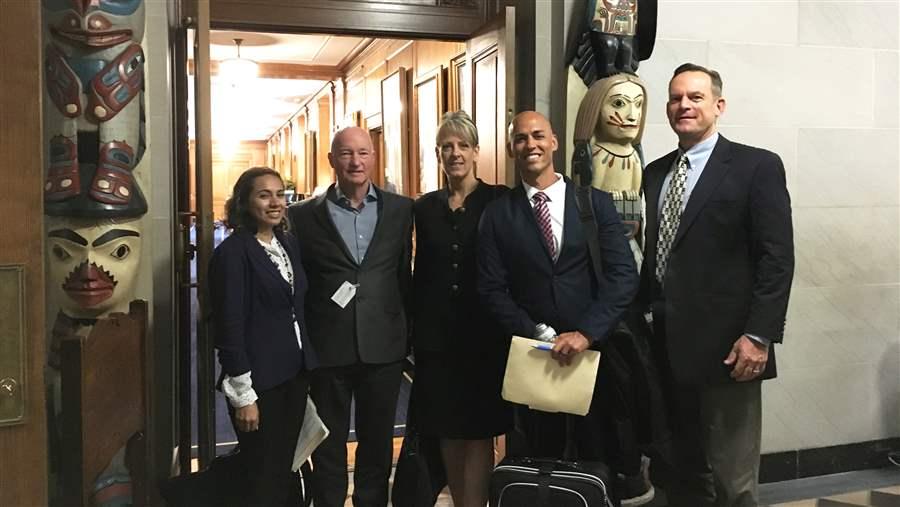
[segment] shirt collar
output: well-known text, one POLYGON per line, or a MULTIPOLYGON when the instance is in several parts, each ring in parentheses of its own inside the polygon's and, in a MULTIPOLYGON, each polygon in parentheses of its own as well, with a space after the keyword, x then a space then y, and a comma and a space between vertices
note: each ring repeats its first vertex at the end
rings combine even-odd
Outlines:
MULTIPOLYGON (((341 205, 349 206, 350 201, 343 193, 339 185, 336 182, 333 186, 334 190, 334 202, 341 205)), ((375 185, 369 182, 366 198, 366 202, 376 202, 379 198, 375 189, 375 185)))
POLYGON ((689 170, 694 169, 702 169, 706 164, 709 159, 714 148, 719 138, 718 132, 716 132, 708 138, 693 146, 686 151, 682 151, 679 147, 677 160, 683 153, 687 156, 689 163, 689 170))
POLYGON ((535 194, 540 191, 547 195, 550 202, 564 202, 566 186, 565 181, 561 174, 555 173, 557 180, 553 183, 544 189, 540 190, 527 184, 526 182, 522 181, 523 188, 525 189, 527 199, 531 201, 535 194))

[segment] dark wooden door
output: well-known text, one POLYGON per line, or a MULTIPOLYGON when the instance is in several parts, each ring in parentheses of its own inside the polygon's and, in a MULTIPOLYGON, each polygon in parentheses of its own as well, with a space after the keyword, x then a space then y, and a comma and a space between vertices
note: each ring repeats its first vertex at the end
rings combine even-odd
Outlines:
POLYGON ((45 304, 43 272, 44 261, 42 232, 43 210, 42 176, 44 171, 43 163, 41 93, 42 85, 40 1, 12 1, 3 3, 3 13, 0 17, 0 58, 5 70, 0 73, 0 218, 0 271, 0 419, 0 480, 0 506, 47 505, 47 444, 43 366, 45 355, 45 339, 44 324, 45 304))
POLYGON ((470 69, 470 92, 466 95, 471 104, 462 104, 464 108, 471 112, 479 132, 480 150, 478 177, 489 183, 501 183, 512 186, 516 180, 512 163, 506 159, 506 127, 514 114, 516 85, 514 76, 515 62, 515 7, 507 6, 496 18, 474 34, 467 42, 466 66, 470 69))

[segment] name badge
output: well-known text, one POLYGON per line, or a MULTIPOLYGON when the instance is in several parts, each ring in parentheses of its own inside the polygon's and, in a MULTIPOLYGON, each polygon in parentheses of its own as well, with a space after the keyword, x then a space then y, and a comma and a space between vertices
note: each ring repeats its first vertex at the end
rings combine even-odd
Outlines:
POLYGON ((335 291, 331 298, 335 303, 343 309, 354 297, 357 290, 358 284, 352 284, 346 281, 335 291))

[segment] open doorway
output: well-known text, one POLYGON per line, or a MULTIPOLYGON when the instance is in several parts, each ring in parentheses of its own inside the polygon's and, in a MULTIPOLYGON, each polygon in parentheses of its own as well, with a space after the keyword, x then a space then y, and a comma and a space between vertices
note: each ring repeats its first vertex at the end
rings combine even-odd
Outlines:
MULTIPOLYGON (((214 247, 224 239, 224 205, 238 176, 249 167, 267 165, 281 173, 289 190, 287 199, 292 202, 323 193, 335 178, 327 159, 333 133, 347 126, 359 126, 369 131, 376 149, 374 182, 385 190, 414 197, 439 188, 440 180, 434 153, 434 134, 439 118, 450 107, 472 110, 464 98, 471 96, 470 84, 462 77, 467 44, 458 42, 300 34, 279 34, 213 30, 210 35, 212 133, 212 200, 216 229, 214 247), (448 98, 448 78, 456 83, 453 96, 448 98)), ((215 440, 217 456, 227 452, 236 444, 223 395, 217 393, 215 401, 215 440)), ((403 435, 410 384, 408 378, 402 385, 395 422, 395 436, 403 435)), ((486 164, 482 178, 492 182, 497 181, 496 160, 486 164)), ((198 446, 198 420, 193 420, 191 446, 198 446)), ((189 128, 189 151, 195 150, 196 140, 193 127, 189 128)), ((193 73, 189 73, 188 90, 193 89, 193 73)), ((193 111, 193 94, 189 95, 188 111, 193 111)), ((352 422, 349 442, 356 441, 352 422)))
MULTIPOLYGON (((509 183, 504 147, 507 92, 503 52, 496 36, 460 41, 307 34, 289 34, 212 30, 209 37, 210 75, 212 213, 215 222, 214 246, 224 239, 224 204, 238 175, 248 167, 267 165, 281 173, 291 191, 287 199, 295 201, 321 194, 335 179, 327 158, 333 133, 349 125, 362 127, 370 133, 376 153, 373 179, 382 189, 414 198, 443 186, 434 151, 435 128, 446 111, 465 110, 476 120, 483 141, 478 176, 489 183, 509 183)), ((211 430, 214 442, 213 456, 228 452, 236 443, 222 394, 214 395, 215 418, 205 422, 194 398, 190 406, 190 424, 182 413, 181 432, 190 427, 191 456, 202 455, 204 425, 211 430)), ((197 364, 211 357, 205 352, 197 353, 197 339, 192 326, 190 340, 192 371, 181 395, 205 391, 197 382, 197 364)), ((395 437, 403 436, 410 383, 408 377, 402 386, 395 422, 395 437)), ((193 282, 185 322, 198 322, 197 290, 205 285, 192 267, 193 282)), ((198 141, 191 117, 188 130, 188 160, 193 161, 198 141)), ((194 60, 188 53, 188 90, 194 90, 194 60)), ((187 185, 190 208, 196 210, 195 187, 187 185)), ((187 112, 194 112, 193 94, 189 92, 187 112)), ((195 182, 193 164, 187 182, 195 182)), ((208 365, 218 378, 217 364, 208 365)), ((186 445, 188 435, 182 435, 181 442, 186 445)), ((396 439, 395 452, 399 450, 400 440, 396 439)), ((351 428, 350 447, 355 438, 351 428)))

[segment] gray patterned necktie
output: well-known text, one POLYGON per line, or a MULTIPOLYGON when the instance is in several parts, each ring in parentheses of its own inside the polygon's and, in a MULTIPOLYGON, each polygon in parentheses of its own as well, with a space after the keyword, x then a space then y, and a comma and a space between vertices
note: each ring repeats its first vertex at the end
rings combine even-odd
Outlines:
POLYGON ((665 275, 667 262, 669 257, 671 247, 679 226, 683 207, 683 201, 687 177, 687 171, 689 164, 686 154, 682 154, 677 163, 675 171, 670 181, 663 203, 658 235, 655 276, 662 285, 665 275))

